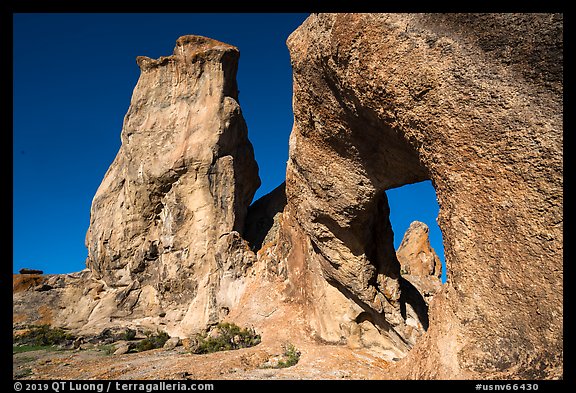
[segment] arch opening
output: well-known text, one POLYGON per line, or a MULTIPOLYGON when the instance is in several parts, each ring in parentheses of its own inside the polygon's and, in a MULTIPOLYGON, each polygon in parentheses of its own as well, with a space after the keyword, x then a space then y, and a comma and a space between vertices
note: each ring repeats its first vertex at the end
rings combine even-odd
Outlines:
POLYGON ((431 271, 435 276, 439 274, 443 285, 447 280, 447 271, 444 252, 442 232, 437 222, 439 207, 434 186, 430 180, 406 185, 386 190, 390 209, 390 220, 394 235, 394 248, 398 252, 404 240, 419 243, 410 251, 415 253, 413 258, 417 258, 420 251, 421 258, 437 256, 440 262, 441 272, 431 271), (405 235, 409 235, 414 231, 419 238, 413 239, 405 239, 405 235), (418 229, 410 231, 412 223, 421 223, 425 225, 412 225, 418 229))

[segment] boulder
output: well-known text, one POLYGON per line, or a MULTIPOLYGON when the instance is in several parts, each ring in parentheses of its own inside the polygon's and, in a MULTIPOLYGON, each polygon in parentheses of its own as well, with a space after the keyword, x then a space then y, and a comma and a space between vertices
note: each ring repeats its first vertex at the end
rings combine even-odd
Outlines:
POLYGON ((115 350, 113 353, 113 355, 121 355, 125 354, 129 352, 131 348, 130 344, 126 342, 121 342, 121 343, 117 345, 115 350))
POLYGON ((170 337, 165 343, 163 347, 164 350, 171 350, 175 348, 179 345, 181 345, 181 341, 179 337, 170 337))
POLYGON ((188 337, 181 339, 181 343, 184 349, 185 350, 189 352, 194 353, 198 350, 200 343, 196 336, 191 336, 193 337, 188 337))

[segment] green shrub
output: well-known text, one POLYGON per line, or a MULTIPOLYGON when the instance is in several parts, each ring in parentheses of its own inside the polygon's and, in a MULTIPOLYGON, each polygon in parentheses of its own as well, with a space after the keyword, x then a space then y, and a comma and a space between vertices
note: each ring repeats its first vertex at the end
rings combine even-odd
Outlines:
POLYGON ((111 355, 115 352, 116 348, 114 344, 105 344, 97 347, 97 350, 102 352, 106 355, 111 355))
POLYGON ((283 354, 286 360, 282 360, 278 362, 277 368, 284 368, 293 366, 298 363, 301 354, 293 344, 288 344, 284 346, 284 352, 283 354))
POLYGON ((67 332, 60 328, 53 328, 48 325, 38 325, 36 326, 31 326, 27 332, 14 338, 14 343, 21 345, 32 346, 36 347, 57 345, 64 344, 68 344, 75 339, 75 336, 67 332))
POLYGON ((19 344, 17 345, 13 345, 13 354, 17 354, 27 352, 42 350, 50 351, 54 351, 57 349, 53 346, 37 345, 19 344))
POLYGON ((150 332, 146 332, 146 338, 138 342, 135 347, 136 352, 140 352, 160 348, 162 348, 166 342, 170 337, 167 333, 163 332, 158 332, 154 334, 150 332))
POLYGON ((255 346, 261 342, 261 336, 255 333, 254 329, 243 329, 232 323, 219 323, 216 327, 218 330, 218 335, 214 337, 210 337, 207 333, 197 335, 198 344, 193 352, 199 354, 210 353, 220 351, 244 348, 255 346))
POLYGON ((127 328, 123 334, 122 333, 121 339, 128 341, 134 340, 134 339, 136 336, 136 331, 132 329, 128 328, 127 328))

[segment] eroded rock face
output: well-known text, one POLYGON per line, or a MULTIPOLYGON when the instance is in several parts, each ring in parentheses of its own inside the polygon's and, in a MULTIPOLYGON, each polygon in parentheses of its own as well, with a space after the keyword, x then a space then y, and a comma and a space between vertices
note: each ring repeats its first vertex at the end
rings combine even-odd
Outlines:
POLYGON ((401 287, 404 296, 411 301, 406 301, 406 323, 415 329, 414 333, 418 338, 429 328, 429 320, 428 316, 430 304, 435 295, 439 292, 442 286, 441 278, 442 266, 440 259, 430 244, 428 226, 422 222, 414 221, 405 232, 396 254, 400 267, 403 287, 401 287))
POLYGON ((124 288, 126 295, 119 302, 143 302, 142 291, 146 291, 150 302, 162 309, 164 304, 176 303, 187 308, 185 315, 169 315, 174 320, 185 318, 199 326, 219 321, 219 308, 231 305, 219 303, 221 279, 240 276, 255 256, 248 248, 245 256, 230 248, 230 244, 236 244, 243 229, 247 209, 260 182, 251 144, 247 137, 247 130, 238 102, 236 75, 239 53, 235 47, 205 37, 185 36, 177 40, 173 55, 155 60, 141 56, 136 59, 142 72, 133 93, 130 107, 125 117, 122 133, 122 146, 104 178, 93 200, 90 223, 86 241, 89 253, 87 263, 95 277, 113 288, 124 288))
POLYGON ((14 277, 14 324, 18 325, 42 322, 71 329, 82 335, 95 335, 105 329, 131 327, 153 330, 161 329, 173 336, 186 337, 222 320, 239 301, 248 282, 248 271, 256 261, 256 255, 242 236, 248 207, 259 184, 258 169, 238 102, 236 75, 239 53, 235 47, 204 37, 184 36, 177 40, 173 55, 154 60, 143 56, 136 58, 141 71, 123 127, 121 148, 106 174, 93 200, 90 225, 85 239, 88 249, 87 270, 71 275, 14 277))
POLYGON ((405 233, 397 250, 396 255, 400 263, 403 274, 407 274, 421 276, 433 276, 440 277, 442 272, 441 262, 438 256, 430 244, 428 233, 429 229, 426 224, 418 221, 413 221, 405 233))
POLYGON ((107 293, 104 289, 104 284, 93 279, 90 271, 86 269, 82 271, 69 274, 43 275, 13 275, 13 323, 15 328, 30 325, 41 325, 45 324, 65 327, 73 329, 80 329, 89 322, 98 324, 99 322, 110 324, 110 315, 117 311, 116 308, 93 314, 94 310, 99 306, 102 311, 105 306, 102 297, 114 298, 113 294, 107 293))
POLYGON ((311 305, 310 319, 321 337, 352 337, 342 316, 347 305, 358 306, 382 333, 400 348, 407 335, 398 262, 391 255, 385 189, 428 179, 434 184, 440 207, 439 224, 443 232, 448 281, 431 305, 429 330, 392 374, 400 378, 554 378, 562 375, 562 203, 563 170, 562 165, 562 15, 538 14, 427 15, 413 14, 312 14, 288 39, 293 71, 295 124, 291 135, 286 184, 287 206, 284 213, 283 230, 294 238, 305 239, 304 245, 293 250, 286 263, 295 283, 307 271, 306 286, 294 297, 321 299, 311 305), (340 324, 323 323, 341 318, 340 324))
POLYGON ((273 242, 277 232, 281 215, 286 205, 285 184, 284 182, 272 191, 256 201, 249 207, 244 233, 244 237, 250 244, 253 250, 257 250, 261 249, 262 245, 273 242))

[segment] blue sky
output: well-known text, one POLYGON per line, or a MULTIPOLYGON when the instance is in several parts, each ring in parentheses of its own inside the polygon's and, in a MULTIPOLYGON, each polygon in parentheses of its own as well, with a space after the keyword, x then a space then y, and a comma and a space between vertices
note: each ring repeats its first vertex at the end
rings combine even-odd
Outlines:
MULTIPOLYGON (((177 38, 187 34, 203 35, 237 46, 240 51, 238 81, 241 105, 260 170, 262 185, 256 195, 256 199, 272 190, 284 180, 288 149, 288 140, 293 121, 292 106, 292 81, 289 54, 285 44, 288 35, 304 21, 308 14, 18 14, 14 14, 13 143, 13 272, 25 267, 42 269, 46 273, 64 273, 83 270, 87 254, 83 241, 88 227, 91 201, 105 173, 119 149, 122 123, 140 72, 134 59, 140 55, 156 58, 171 54, 177 38)), ((388 191, 396 246, 412 220, 420 220, 430 225, 432 245, 443 259, 441 234, 435 222, 438 208, 430 181, 388 191)))

